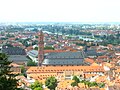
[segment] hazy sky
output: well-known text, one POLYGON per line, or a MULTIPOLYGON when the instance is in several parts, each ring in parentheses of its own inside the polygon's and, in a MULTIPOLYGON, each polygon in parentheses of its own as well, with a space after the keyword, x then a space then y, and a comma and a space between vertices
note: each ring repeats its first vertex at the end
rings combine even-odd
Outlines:
POLYGON ((120 0, 0 0, 0 22, 120 22, 120 0))

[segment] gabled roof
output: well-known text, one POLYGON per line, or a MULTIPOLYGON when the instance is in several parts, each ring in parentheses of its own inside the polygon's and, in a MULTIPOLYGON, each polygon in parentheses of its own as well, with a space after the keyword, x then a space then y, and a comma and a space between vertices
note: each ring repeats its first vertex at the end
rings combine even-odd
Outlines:
POLYGON ((78 59, 83 58, 84 58, 84 53, 82 51, 76 52, 72 52, 68 51, 70 52, 66 52, 52 53, 48 53, 50 54, 46 55, 46 59, 53 59, 58 58, 69 59, 73 58, 71 59, 75 58, 73 59, 80 58, 78 59))
MULTIPOLYGON (((84 58, 84 52, 80 51, 79 52, 65 51, 67 52, 60 50, 60 52, 57 50, 52 50, 51 52, 45 55, 45 59, 54 59, 52 58, 57 59, 55 58, 59 59, 58 58, 68 59, 73 58, 71 59, 75 58, 73 59, 78 58, 76 59, 84 58)), ((28 52, 28 55, 30 55, 34 57, 37 57, 38 53, 38 51, 36 50, 32 50, 28 52)))
POLYGON ((98 54, 95 49, 93 49, 85 51, 86 55, 89 56, 97 56, 98 54))
POLYGON ((100 66, 100 65, 94 62, 94 63, 91 64, 91 66, 100 66))
POLYGON ((104 68, 101 66, 45 66, 39 67, 35 66, 37 67, 30 67, 27 71, 27 73, 35 73, 48 72, 58 72, 71 71, 77 71, 90 72, 102 72, 100 71, 104 72, 104 68))
POLYGON ((42 63, 44 65, 79 65, 83 64, 83 60, 85 59, 77 58, 62 58, 58 57, 60 58, 48 58, 50 59, 47 58, 46 57, 42 63))
POLYGON ((66 50, 44 50, 44 53, 50 53, 55 52, 53 53, 58 52, 66 52, 66 50))
POLYGON ((44 60, 42 64, 45 65, 79 65, 83 64, 84 57, 84 53, 82 51, 80 52, 75 52, 67 51, 69 52, 64 52, 54 53, 50 53, 46 55, 45 56, 44 60))
POLYGON ((15 67, 19 67, 21 66, 13 62, 9 65, 15 67))
POLYGON ((86 58, 84 62, 92 64, 93 62, 94 64, 94 59, 88 58, 86 58))
POLYGON ((2 50, 2 52, 7 54, 10 55, 26 55, 26 54, 25 50, 19 47, 3 47, 2 50))

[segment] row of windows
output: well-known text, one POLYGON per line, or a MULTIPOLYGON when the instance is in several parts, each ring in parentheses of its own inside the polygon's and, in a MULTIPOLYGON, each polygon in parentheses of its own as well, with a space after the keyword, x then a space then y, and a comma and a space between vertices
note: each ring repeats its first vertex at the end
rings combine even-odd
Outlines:
POLYGON ((45 77, 49 76, 47 77, 52 76, 58 76, 56 75, 39 75, 38 78, 41 78, 41 76, 47 76, 45 77))
POLYGON ((59 71, 103 71, 103 69, 69 69, 71 70, 65 69, 67 70, 31 70, 34 72, 50 72, 51 71, 53 72, 56 71, 54 72, 59 71))

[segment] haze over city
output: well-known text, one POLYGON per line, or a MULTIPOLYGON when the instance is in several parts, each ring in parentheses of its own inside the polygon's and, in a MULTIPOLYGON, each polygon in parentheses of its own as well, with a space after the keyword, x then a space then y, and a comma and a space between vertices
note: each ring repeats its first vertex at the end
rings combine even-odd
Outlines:
POLYGON ((0 90, 120 90, 120 11, 119 13, 120 4, 119 6, 120 0, 0 0, 0 90))
POLYGON ((119 6, 120 1, 118 0, 0 0, 0 22, 120 22, 120 11, 119 13, 120 4, 119 6))

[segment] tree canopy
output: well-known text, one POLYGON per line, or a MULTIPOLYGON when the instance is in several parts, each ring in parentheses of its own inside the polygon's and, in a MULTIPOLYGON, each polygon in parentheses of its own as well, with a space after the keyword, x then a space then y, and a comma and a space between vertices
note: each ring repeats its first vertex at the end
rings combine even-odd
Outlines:
POLYGON ((27 66, 37 66, 37 63, 36 63, 30 59, 30 60, 27 61, 27 66))
POLYGON ((50 77, 46 79, 45 84, 47 87, 48 88, 51 90, 55 90, 55 89, 57 86, 57 79, 54 77, 50 77))
POLYGON ((75 81, 71 83, 71 86, 75 87, 73 86, 78 86, 78 84, 80 81, 78 77, 77 76, 73 76, 72 80, 73 80, 75 81))
POLYGON ((29 87, 33 90, 43 90, 43 84, 38 81, 35 81, 34 84, 33 84, 29 87))
POLYGON ((73 76, 73 79, 71 80, 75 80, 75 82, 79 83, 80 81, 78 77, 77 76, 73 76))
MULTIPOLYGON (((44 50, 55 50, 54 47, 50 46, 46 46, 45 45, 44 50)), ((36 50, 38 50, 38 47, 33 48, 36 50)))
POLYGON ((17 90, 17 85, 18 85, 17 81, 18 81, 15 77, 16 75, 10 73, 13 71, 10 70, 11 68, 10 64, 13 62, 8 61, 8 56, 6 54, 2 53, 0 53, 0 90, 17 90))

